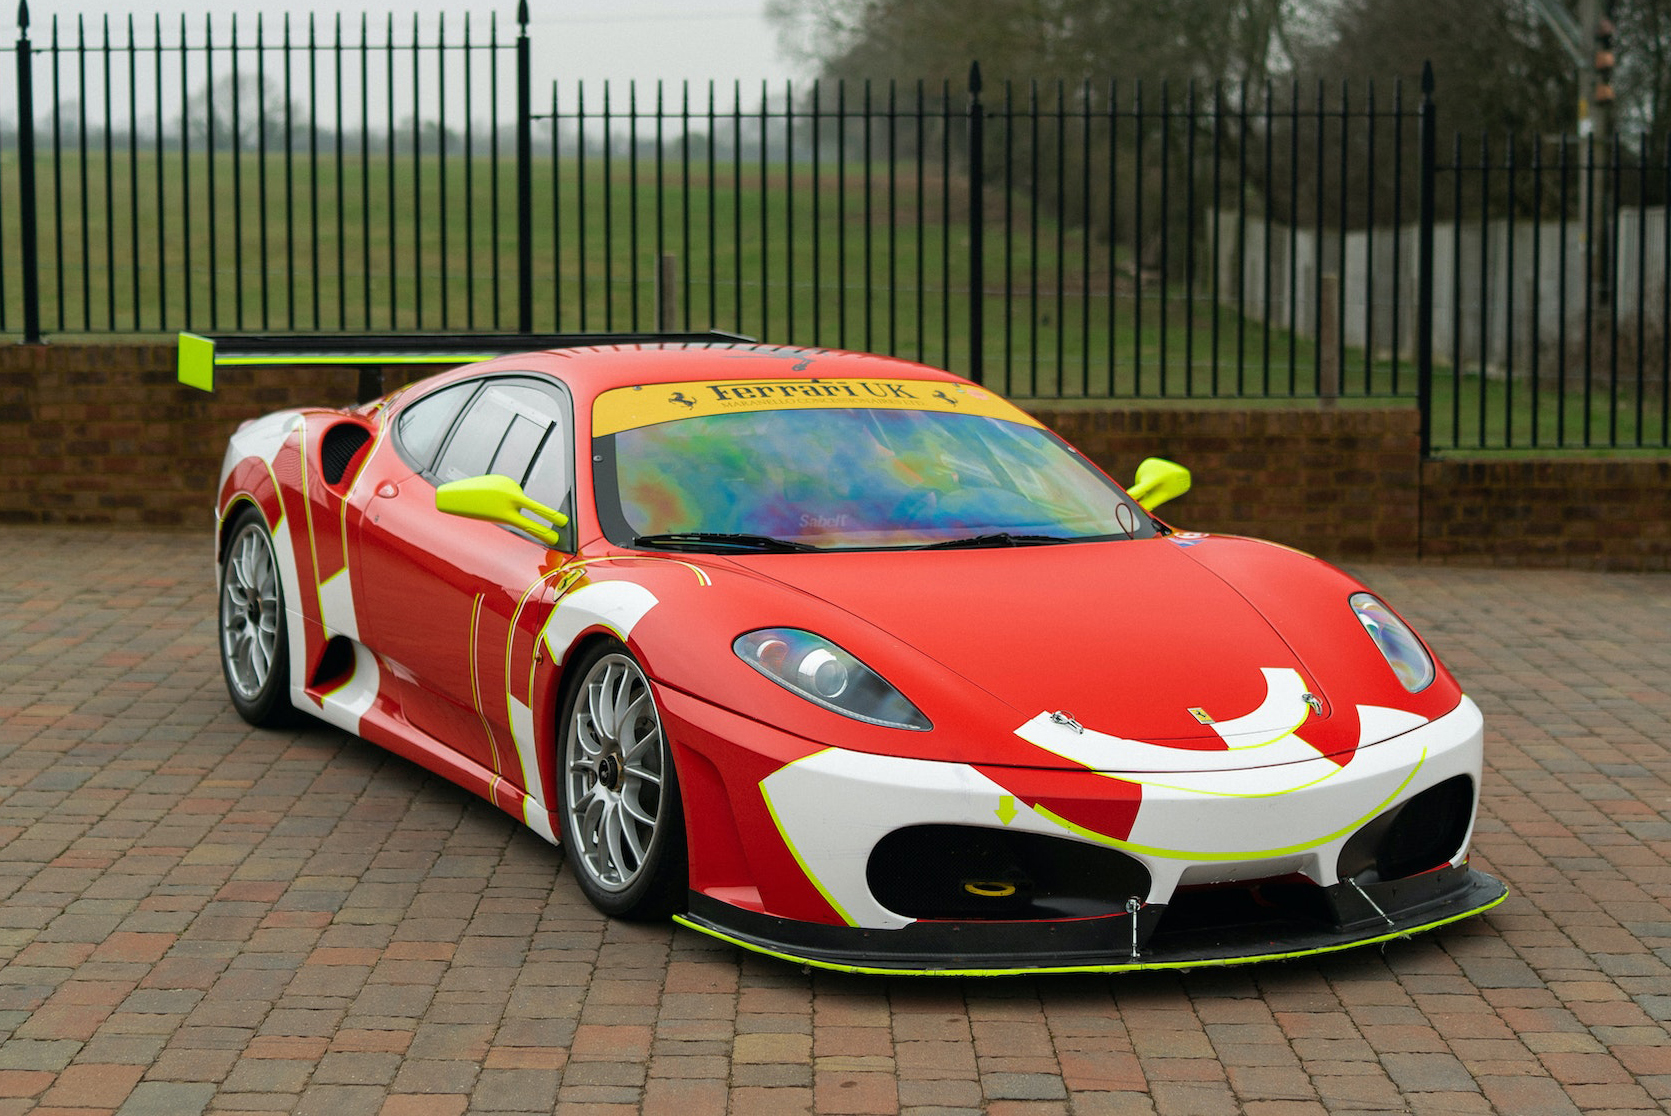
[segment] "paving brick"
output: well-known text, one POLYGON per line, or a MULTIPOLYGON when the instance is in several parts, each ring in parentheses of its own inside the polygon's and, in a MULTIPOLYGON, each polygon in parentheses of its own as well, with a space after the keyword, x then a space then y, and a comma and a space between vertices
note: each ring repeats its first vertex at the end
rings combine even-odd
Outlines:
POLYGON ((643 1105, 644 1116, 696 1116, 696 1114, 724 1112, 729 1099, 729 1090, 724 1077, 697 1079, 652 1079, 646 1086, 643 1105))
POLYGON ((117 1110, 118 1116, 191 1116, 203 1112, 213 1098, 214 1085, 189 1083, 140 1082, 117 1110))
POLYGON ((1161 1116, 1239 1116, 1241 1108, 1228 1086, 1196 1083, 1161 1083, 1154 1086, 1152 1093, 1156 1113, 1161 1116))
POLYGON ((1578 1053, 1558 1052, 1541 1055, 1541 1060, 1552 1077, 1566 1086, 1596 1084, 1617 1084, 1630 1081, 1632 1075, 1609 1053, 1578 1053))
POLYGON ((379 1110, 379 1116, 463 1116, 469 1104, 469 1098, 461 1095, 434 1095, 390 1094, 384 1100, 379 1110))
POLYGON ((811 1113, 813 1109, 813 1090, 809 1087, 771 1087, 735 1086, 729 1091, 729 1111, 737 1116, 745 1116, 752 1113, 781 1113, 785 1116, 794 1116, 811 1113))
POLYGON ((1662 741, 1670 735, 1670 585, 1665 576, 1380 566, 1359 571, 1432 639, 1487 713, 1487 766, 1475 857, 1514 887, 1510 901, 1484 917, 1386 948, 1250 969, 1074 978, 896 981, 807 972, 669 926, 613 923, 587 908, 556 853, 497 810, 404 762, 316 723, 280 733, 251 731, 230 712, 214 659, 212 605, 198 534, 108 532, 0 526, 0 968, 0 1112, 361 1112, 416 1116, 533 1112, 1055 1112, 1303 1114, 1342 1111, 1567 1113, 1658 1110, 1671 1103, 1671 995, 1664 991, 1671 946, 1671 828, 1662 741), (108 584, 129 586, 120 608, 94 603, 108 584))
POLYGON ((47 1070, 24 1070, 9 1069, 0 1071, 0 1098, 30 1098, 37 1097, 51 1087, 57 1079, 58 1075, 47 1070))
POLYGON ((1065 1098, 1067 1094, 1066 1087, 1058 1075, 1047 1073, 986 1073, 981 1076, 982 1089, 990 1100, 1052 1100, 1065 1098))
POLYGON ((822 1113, 865 1114, 893 1113, 898 1108, 898 1084, 891 1073, 844 1070, 818 1071, 814 1076, 814 1094, 817 1110, 822 1113))

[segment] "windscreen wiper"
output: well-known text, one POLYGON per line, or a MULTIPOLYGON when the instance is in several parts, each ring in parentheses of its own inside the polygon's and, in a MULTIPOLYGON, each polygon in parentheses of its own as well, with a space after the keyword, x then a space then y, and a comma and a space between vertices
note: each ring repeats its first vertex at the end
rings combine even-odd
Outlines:
POLYGON ((944 540, 921 545, 917 549, 991 548, 1067 543, 1082 541, 1078 539, 1042 534, 1018 534, 1007 532, 995 532, 944 540))
POLYGON ((784 539, 759 534, 692 531, 654 534, 636 536, 631 543, 639 548, 703 552, 718 550, 731 550, 769 552, 813 552, 821 548, 784 539))

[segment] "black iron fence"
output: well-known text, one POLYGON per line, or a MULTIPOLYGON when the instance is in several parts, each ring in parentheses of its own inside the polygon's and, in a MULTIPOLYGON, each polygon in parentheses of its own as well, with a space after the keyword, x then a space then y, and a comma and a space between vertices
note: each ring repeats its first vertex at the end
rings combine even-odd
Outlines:
POLYGON ((1671 159, 1622 137, 1523 140, 1434 136, 1431 89, 1293 83, 1255 88, 1119 82, 982 86, 977 67, 966 84, 830 83, 746 89, 734 84, 532 88, 526 4, 509 33, 493 18, 437 27, 289 18, 142 26, 53 22, 39 43, 20 4, 14 103, 0 102, 0 330, 24 339, 174 332, 728 330, 779 342, 883 351, 953 368, 1020 398, 1421 400, 1431 448, 1671 448, 1667 191, 1671 159))

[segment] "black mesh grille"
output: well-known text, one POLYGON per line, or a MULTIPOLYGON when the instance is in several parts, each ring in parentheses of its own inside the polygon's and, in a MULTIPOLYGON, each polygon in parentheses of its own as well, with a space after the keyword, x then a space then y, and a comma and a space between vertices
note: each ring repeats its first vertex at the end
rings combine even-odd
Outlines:
POLYGON ((340 483, 355 455, 371 438, 370 432, 355 423, 339 423, 326 431, 321 444, 321 465, 324 478, 330 485, 340 483))

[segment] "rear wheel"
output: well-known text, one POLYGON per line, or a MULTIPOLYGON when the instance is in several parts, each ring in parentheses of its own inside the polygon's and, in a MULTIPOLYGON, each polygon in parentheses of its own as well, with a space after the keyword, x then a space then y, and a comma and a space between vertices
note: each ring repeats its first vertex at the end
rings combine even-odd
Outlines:
POLYGON ((253 726, 274 727, 288 722, 293 714, 289 696, 289 668, 287 634, 282 585, 271 537, 259 512, 247 507, 234 518, 221 571, 219 597, 220 658, 229 694, 238 713, 253 726))
POLYGON ((682 908, 687 882, 685 833, 677 777, 648 679, 623 644, 612 641, 594 647, 574 661, 563 714, 559 759, 560 821, 566 854, 582 890, 597 909, 612 916, 641 919, 662 918, 682 908))

